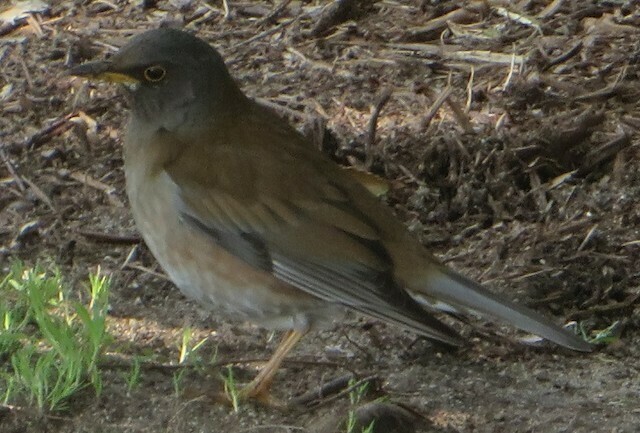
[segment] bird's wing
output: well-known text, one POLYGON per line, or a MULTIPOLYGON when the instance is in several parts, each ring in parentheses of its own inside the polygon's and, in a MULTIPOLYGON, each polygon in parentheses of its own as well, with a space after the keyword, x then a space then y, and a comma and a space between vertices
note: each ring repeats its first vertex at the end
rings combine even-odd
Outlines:
POLYGON ((251 139, 244 146, 235 139, 226 144, 224 134, 214 142, 197 143, 182 150, 176 158, 166 164, 164 168, 178 188, 177 204, 185 221, 238 258, 255 267, 271 273, 278 279, 321 299, 344 305, 374 317, 399 324, 432 338, 457 346, 461 341, 457 333, 431 316, 394 280, 393 263, 374 221, 358 208, 353 195, 370 193, 320 153, 303 145, 283 148, 269 147, 269 140, 263 140, 266 145, 251 145, 251 139))

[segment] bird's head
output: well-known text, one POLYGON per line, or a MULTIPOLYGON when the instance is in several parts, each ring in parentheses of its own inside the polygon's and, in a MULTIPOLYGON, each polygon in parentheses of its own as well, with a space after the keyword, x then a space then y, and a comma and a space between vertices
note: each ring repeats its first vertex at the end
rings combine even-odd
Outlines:
POLYGON ((245 98, 229 74, 222 58, 217 51, 204 41, 186 32, 168 28, 161 28, 143 33, 135 37, 107 60, 87 63, 72 68, 68 74, 93 79, 125 84, 132 98, 133 116, 169 130, 184 126, 185 122, 198 124, 209 123, 222 116, 245 98))

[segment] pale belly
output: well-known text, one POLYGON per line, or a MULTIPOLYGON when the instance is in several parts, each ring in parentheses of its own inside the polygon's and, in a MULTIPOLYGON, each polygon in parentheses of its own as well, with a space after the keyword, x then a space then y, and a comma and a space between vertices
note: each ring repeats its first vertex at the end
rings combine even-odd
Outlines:
POLYGON ((150 250, 171 279, 186 296, 197 301, 202 305, 216 314, 236 321, 248 321, 270 329, 292 329, 303 331, 316 327, 324 327, 343 315, 342 307, 321 300, 279 281, 266 272, 253 268, 219 247, 208 235, 182 221, 174 204, 176 199, 176 187, 166 173, 156 177, 154 182, 139 182, 127 174, 127 190, 136 224, 150 250))

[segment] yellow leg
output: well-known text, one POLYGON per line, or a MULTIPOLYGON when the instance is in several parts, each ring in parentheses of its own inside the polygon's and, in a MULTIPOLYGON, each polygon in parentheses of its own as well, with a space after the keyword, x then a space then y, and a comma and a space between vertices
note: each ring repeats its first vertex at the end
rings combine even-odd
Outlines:
POLYGON ((286 356, 299 340, 303 337, 304 333, 297 331, 287 331, 270 360, 264 366, 258 375, 240 391, 240 397, 245 400, 254 399, 262 403, 269 405, 273 403, 270 397, 269 389, 276 373, 286 356))

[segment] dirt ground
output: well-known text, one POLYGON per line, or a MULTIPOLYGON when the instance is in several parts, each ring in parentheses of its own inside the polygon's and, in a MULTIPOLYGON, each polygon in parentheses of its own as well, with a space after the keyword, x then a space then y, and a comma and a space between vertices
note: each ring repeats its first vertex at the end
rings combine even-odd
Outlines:
POLYGON ((221 322, 182 297, 166 278, 137 236, 126 202, 120 145, 127 104, 115 88, 64 76, 65 69, 84 61, 103 58, 136 33, 162 25, 184 27, 217 46, 245 92, 277 108, 342 165, 366 168, 390 182, 385 200, 420 239, 451 266, 518 301, 557 318, 558 322, 578 321, 587 331, 602 329, 620 321, 621 338, 588 355, 571 353, 554 347, 528 348, 514 342, 514 331, 489 324, 460 328, 470 343, 464 350, 450 351, 402 331, 362 317, 353 317, 329 331, 310 334, 294 351, 273 386, 280 399, 299 395, 344 374, 374 378, 376 391, 365 397, 403 405, 400 432, 637 432, 640 428, 640 144, 640 8, 636 1, 570 1, 524 0, 516 2, 402 1, 344 1, 345 10, 333 10, 320 1, 230 2, 227 12, 221 1, 97 1, 62 0, 12 23, 0 23, 0 262, 3 268, 13 258, 59 265, 75 288, 98 266, 113 276, 109 329, 114 338, 104 360, 104 391, 98 399, 88 390, 73 400, 69 411, 36 416, 26 406, 0 410, 0 432, 294 432, 327 433, 341 430, 331 424, 349 409, 348 394, 287 412, 245 404, 237 411, 211 402, 206 391, 220 387, 220 376, 231 364, 239 381, 248 381, 274 348, 278 338, 248 324, 221 322), (194 341, 207 340, 196 354, 201 363, 182 371, 179 393, 175 388, 180 339, 185 325, 194 328, 194 341), (128 391, 126 378, 135 356, 144 356, 139 385, 128 391))

